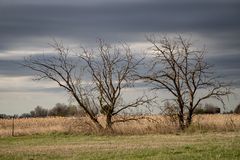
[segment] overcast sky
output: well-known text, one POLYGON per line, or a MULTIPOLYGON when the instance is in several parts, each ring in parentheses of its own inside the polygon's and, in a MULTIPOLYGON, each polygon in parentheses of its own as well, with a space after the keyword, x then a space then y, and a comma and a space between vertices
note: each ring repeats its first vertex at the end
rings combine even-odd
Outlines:
MULTIPOLYGON (((240 15, 240 0, 121 0, 117 1, 109 0, 41 0, 37 1, 33 0, 0 0, 0 113, 5 113, 10 114, 27 112, 38 105, 46 107, 52 106, 58 102, 67 102, 66 93, 60 89, 54 84, 49 82, 33 82, 30 72, 22 68, 17 64, 26 56, 32 54, 52 53, 47 44, 53 37, 62 41, 71 46, 86 45, 90 47, 94 46, 97 38, 101 37, 110 42, 125 41, 130 44, 133 48, 145 48, 145 35, 150 33, 171 34, 180 33, 184 35, 191 35, 195 41, 199 46, 206 45, 208 52, 208 61, 216 66, 216 71, 227 79, 234 81, 235 88, 239 88, 240 80, 240 23, 239 19, 240 15)), ((234 105, 240 102, 238 95, 230 105, 234 105)))

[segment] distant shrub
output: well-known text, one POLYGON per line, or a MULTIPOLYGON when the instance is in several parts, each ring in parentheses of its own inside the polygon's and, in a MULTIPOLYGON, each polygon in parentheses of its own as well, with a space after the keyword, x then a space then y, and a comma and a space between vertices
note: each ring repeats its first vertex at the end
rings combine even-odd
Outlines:
POLYGON ((240 104, 238 104, 234 110, 234 113, 239 114, 240 114, 240 104))
POLYGON ((54 106, 56 107, 54 107, 50 110, 49 111, 49 116, 62 116, 63 117, 68 115, 68 111, 67 107, 68 109, 67 105, 59 103, 58 103, 54 106))
POLYGON ((47 117, 48 115, 48 110, 43 108, 44 107, 38 106, 32 111, 30 111, 31 118, 32 117, 47 117))
POLYGON ((211 104, 207 104, 209 103, 205 104, 205 107, 199 106, 199 107, 195 109, 194 113, 197 114, 215 114, 220 113, 221 109, 218 107, 211 104))
POLYGON ((20 115, 19 118, 31 118, 33 116, 29 113, 24 113, 20 115))
POLYGON ((52 116, 60 116, 64 117, 73 116, 81 116, 85 115, 85 112, 78 107, 74 105, 68 105, 68 106, 64 104, 60 103, 57 103, 53 108, 49 110, 49 114, 47 115, 52 116))
MULTIPOLYGON (((78 116, 82 116, 80 117, 86 116, 86 113, 81 108, 74 105, 67 105, 62 103, 58 103, 51 109, 46 109, 40 106, 35 107, 34 110, 33 110, 28 113, 24 113, 19 116, 18 115, 14 115, 15 118, 19 117, 20 118, 31 118, 31 117, 35 118, 40 117, 57 116, 63 117, 78 116)), ((9 115, 4 114, 0 114, 0 119, 6 119, 14 117, 9 115)))
POLYGON ((198 107, 194 110, 194 114, 204 114, 205 113, 203 108, 198 107))
POLYGON ((205 104, 205 107, 204 112, 207 114, 213 114, 220 113, 221 109, 218 107, 211 104, 205 104))
POLYGON ((9 115, 4 114, 0 114, 0 119, 8 119, 12 117, 9 115))
POLYGON ((233 114, 235 112, 232 110, 228 111, 224 111, 223 114, 233 114))

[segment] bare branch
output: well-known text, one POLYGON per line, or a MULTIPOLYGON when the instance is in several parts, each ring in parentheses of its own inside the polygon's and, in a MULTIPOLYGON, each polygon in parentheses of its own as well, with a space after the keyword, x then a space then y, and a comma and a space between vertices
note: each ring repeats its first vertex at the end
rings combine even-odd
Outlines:
POLYGON ((142 58, 137 59, 134 57, 129 46, 125 43, 120 43, 119 45, 113 46, 100 39, 98 44, 98 52, 91 52, 83 48, 83 54, 79 54, 79 57, 85 61, 89 70, 88 70, 91 76, 96 87, 96 92, 98 99, 99 106, 102 114, 106 116, 107 127, 110 128, 113 123, 112 121, 112 117, 118 114, 122 111, 128 108, 135 108, 142 105, 150 102, 150 99, 137 98, 136 101, 126 105, 123 105, 123 102, 121 98, 122 93, 122 89, 130 87, 134 84, 135 80, 132 76, 136 73, 138 67, 142 61, 142 58))
POLYGON ((47 79, 55 82, 61 87, 67 90, 70 95, 73 96, 76 101, 84 110, 91 119, 97 126, 97 127, 102 128, 101 124, 97 121, 96 113, 94 113, 94 108, 90 106, 92 103, 90 105, 90 98, 88 94, 87 95, 88 90, 84 87, 84 83, 81 79, 80 75, 79 71, 77 71, 78 68, 77 61, 74 61, 72 56, 70 56, 70 49, 64 47, 62 43, 54 40, 54 43, 50 45, 52 46, 57 53, 56 55, 46 57, 45 55, 39 56, 40 57, 35 56, 31 56, 27 58, 25 58, 23 65, 24 66, 36 72, 37 80, 47 79), (75 74, 79 74, 77 77, 75 74))
POLYGON ((212 71, 212 66, 206 63, 204 56, 206 49, 199 50, 195 49, 192 44, 191 39, 186 39, 179 35, 175 38, 169 38, 165 36, 157 40, 155 36, 147 37, 147 41, 152 44, 151 50, 153 54, 153 64, 150 68, 148 73, 138 76, 139 78, 144 80, 149 83, 154 85, 153 89, 166 89, 175 97, 174 101, 178 107, 178 112, 179 122, 181 129, 185 129, 185 125, 189 125, 191 122, 193 112, 200 102, 206 99, 210 98, 214 98, 224 103, 222 97, 230 94, 231 93, 228 87, 221 82, 219 82, 217 78, 212 71), (200 89, 205 91, 206 93, 202 96, 197 95, 197 93, 200 89), (186 124, 184 115, 186 110, 188 111, 188 121, 186 124))

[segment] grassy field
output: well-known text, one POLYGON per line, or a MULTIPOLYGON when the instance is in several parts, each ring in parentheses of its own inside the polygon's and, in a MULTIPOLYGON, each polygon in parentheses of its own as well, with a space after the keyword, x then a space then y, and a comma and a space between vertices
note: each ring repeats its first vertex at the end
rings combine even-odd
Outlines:
MULTIPOLYGON (((59 117, 21 119, 14 119, 14 129, 15 137, 11 137, 12 127, 12 120, 4 119, 0 120, 0 160, 49 160, 54 159, 58 160, 65 159, 69 160, 90 159, 96 159, 100 160, 111 159, 154 159, 173 160, 198 159, 236 160, 240 159, 240 115, 225 115, 219 114, 217 115, 199 115, 194 117, 192 126, 183 133, 177 131, 177 126, 176 121, 163 116, 149 116, 137 121, 132 121, 125 123, 121 123, 114 125, 115 134, 110 136, 95 133, 90 121, 86 118, 77 118, 71 117, 67 118, 59 117)), ((104 123, 103 117, 98 118, 104 123)))
POLYGON ((240 159, 240 136, 239 132, 230 132, 226 133, 216 133, 194 134, 182 134, 178 135, 170 134, 160 135, 162 134, 136 135, 108 136, 84 135, 78 135, 52 134, 32 135, 16 137, 8 137, 0 138, 0 160, 52 160, 54 159, 59 160, 64 159, 68 160, 91 159, 103 160, 108 159, 122 159, 120 160, 129 159, 148 159, 179 160, 194 159, 198 160, 200 159, 207 160, 205 159, 230 160, 236 160, 240 159))
MULTIPOLYGON (((69 118, 59 117, 50 117, 48 118, 39 118, 19 119, 15 119, 15 123, 14 132, 16 136, 23 135, 42 134, 59 132, 62 133, 94 133, 95 131, 88 118, 84 117, 80 118, 68 117, 69 118)), ((125 123, 118 123, 113 126, 116 133, 125 135, 128 134, 140 135, 145 134, 163 134, 176 133, 178 126, 176 122, 168 117, 160 116, 146 116, 146 119, 141 119, 137 121, 132 121, 125 123)), ((216 115, 198 115, 194 116, 192 126, 188 130, 188 132, 199 132, 201 133, 206 132, 219 132, 240 131, 240 115, 228 114, 229 115, 218 114, 216 115)), ((0 137, 10 136, 12 132, 12 119, 0 119, 0 137)), ((103 117, 99 117, 100 122, 104 123, 103 117)))

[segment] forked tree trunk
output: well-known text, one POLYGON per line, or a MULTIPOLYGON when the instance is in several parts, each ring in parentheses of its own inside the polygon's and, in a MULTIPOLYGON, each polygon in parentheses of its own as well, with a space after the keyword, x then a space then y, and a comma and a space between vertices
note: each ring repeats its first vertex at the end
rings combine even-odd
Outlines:
POLYGON ((184 114, 183 113, 179 113, 178 115, 179 123, 179 129, 183 131, 185 128, 184 114))
POLYGON ((109 132, 113 132, 112 123, 113 125, 112 120, 112 115, 111 114, 107 114, 106 117, 106 131, 109 132))
POLYGON ((189 110, 187 118, 186 127, 188 128, 191 124, 192 122, 193 110, 189 110))
POLYGON ((178 114, 179 124, 179 129, 183 131, 185 129, 185 125, 184 112, 183 107, 184 109, 183 104, 182 106, 180 100, 179 102, 179 106, 180 110, 178 114))
POLYGON ((74 97, 77 102, 78 102, 79 106, 81 106, 83 110, 84 110, 87 115, 92 121, 95 125, 99 131, 105 129, 103 127, 98 120, 96 116, 92 114, 92 112, 87 109, 86 106, 83 105, 83 104, 77 95, 74 91, 71 91, 71 93, 74 97))

